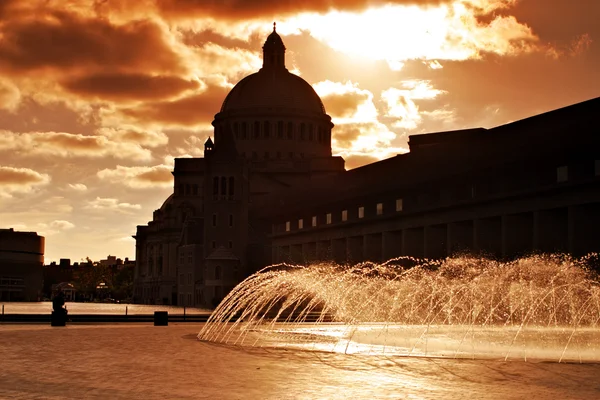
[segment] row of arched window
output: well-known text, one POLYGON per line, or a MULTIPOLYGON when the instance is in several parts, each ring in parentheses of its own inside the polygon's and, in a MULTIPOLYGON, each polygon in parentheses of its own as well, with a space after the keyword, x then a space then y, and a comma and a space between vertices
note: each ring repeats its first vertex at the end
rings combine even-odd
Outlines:
POLYGON ((193 196, 201 195, 201 187, 197 184, 179 184, 178 186, 178 190, 177 194, 182 195, 195 195, 193 196))
POLYGON ((232 199, 235 193, 235 180, 233 176, 227 177, 223 176, 219 177, 213 177, 213 196, 217 196, 226 197, 232 199))
POLYGON ((255 121, 252 123, 244 121, 242 122, 233 122, 233 133, 236 139, 244 140, 249 139, 268 139, 272 138, 293 140, 295 138, 299 140, 316 141, 319 143, 326 144, 330 142, 330 130, 322 126, 316 126, 311 123, 304 123, 296 124, 291 121, 286 122, 282 121, 275 123, 268 121, 255 121))

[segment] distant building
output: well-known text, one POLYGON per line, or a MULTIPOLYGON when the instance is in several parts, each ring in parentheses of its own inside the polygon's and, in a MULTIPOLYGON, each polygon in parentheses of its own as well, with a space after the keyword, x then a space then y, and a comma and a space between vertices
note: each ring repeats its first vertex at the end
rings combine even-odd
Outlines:
POLYGON ((538 251, 551 252, 560 251, 578 255, 600 249, 600 156, 597 116, 600 112, 600 98, 492 129, 476 129, 411 136, 409 153, 345 172, 343 158, 331 156, 331 122, 318 95, 307 82, 285 69, 285 45, 274 30, 263 45, 263 66, 260 71, 241 80, 228 94, 213 122, 215 141, 207 139, 203 158, 175 159, 173 193, 155 213, 148 225, 137 227, 134 302, 210 306, 221 300, 233 286, 255 271, 273 262, 306 263, 326 259, 342 263, 380 261, 399 256, 439 258, 465 251, 507 258, 538 251))
POLYGON ((18 232, 11 229, 0 229, 0 301, 38 301, 41 294, 44 257, 44 237, 38 235, 34 232, 18 232))

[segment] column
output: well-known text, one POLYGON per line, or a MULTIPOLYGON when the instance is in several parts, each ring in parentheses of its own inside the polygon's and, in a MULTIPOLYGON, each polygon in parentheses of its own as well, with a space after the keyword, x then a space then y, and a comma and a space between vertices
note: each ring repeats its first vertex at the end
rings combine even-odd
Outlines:
POLYGON ((474 250, 479 253, 485 256, 498 257, 502 255, 503 242, 502 237, 502 225, 500 217, 491 217, 493 218, 478 219, 474 221, 473 239, 474 241, 474 250))
POLYGON ((394 258, 402 256, 402 230, 398 231, 383 232, 382 236, 383 256, 384 261, 394 258))
POLYGON ((420 227, 418 228, 414 228, 404 229, 402 238, 403 240, 402 251, 404 255, 419 258, 424 258, 424 228, 420 227))
POLYGON ((364 254, 365 260, 375 262, 382 262, 382 233, 377 233, 375 234, 369 234, 365 235, 364 240, 364 254))
POLYGON ((459 254, 469 253, 473 252, 474 248, 473 221, 462 221, 458 222, 455 222, 448 224, 447 233, 447 255, 452 256, 459 254))
POLYGON ((447 225, 443 224, 433 225, 425 227, 424 236, 424 253, 426 258, 434 259, 445 258, 447 253, 447 225))
POLYGON ((533 251, 533 212, 529 213, 525 213, 505 215, 502 218, 502 253, 503 257, 512 258, 523 256, 533 251))

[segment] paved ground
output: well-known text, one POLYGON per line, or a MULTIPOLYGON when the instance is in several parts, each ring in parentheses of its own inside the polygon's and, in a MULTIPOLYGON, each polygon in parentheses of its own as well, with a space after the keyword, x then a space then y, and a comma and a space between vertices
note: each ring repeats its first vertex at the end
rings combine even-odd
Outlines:
POLYGON ((29 399, 268 399, 346 399, 354 398, 461 399, 600 399, 600 364, 571 364, 415 358, 398 358, 353 356, 306 351, 236 348, 200 342, 195 337, 201 325, 173 324, 167 327, 122 324, 118 325, 72 325, 62 329, 39 325, 0 325, 0 398, 29 399))

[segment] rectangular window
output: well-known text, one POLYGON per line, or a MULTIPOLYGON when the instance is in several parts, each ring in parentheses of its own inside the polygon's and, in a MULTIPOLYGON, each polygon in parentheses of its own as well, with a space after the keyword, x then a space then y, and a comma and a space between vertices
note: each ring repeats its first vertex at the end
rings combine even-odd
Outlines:
POLYGON ((285 226, 285 231, 288 232, 290 231, 290 221, 286 221, 285 226))
POLYGON ((358 217, 359 219, 364 218, 364 206, 360 206, 358 209, 358 217))
POLYGON ((332 222, 332 215, 333 214, 330 213, 326 214, 326 222, 327 224, 331 224, 332 222))
POLYGON ((316 227, 317 225, 317 218, 318 217, 314 216, 312 218, 312 227, 316 227))
POLYGON ((191 284, 192 282, 192 274, 190 273, 188 273, 188 284, 191 284))
POLYGON ((234 242, 230 241, 229 240, 228 245, 230 249, 233 248, 233 243, 234 242))
POLYGON ((347 210, 343 210, 341 216, 342 221, 347 221, 348 217, 348 212, 347 210))
POLYGON ((213 214, 212 219, 212 226, 215 227, 217 226, 217 214, 213 214))
POLYGON ((403 199, 401 198, 397 199, 396 200, 396 211, 398 212, 403 211, 403 199))
POLYGON ((180 283, 179 281, 180 284, 184 284, 184 279, 185 275, 184 274, 180 274, 180 280, 179 278, 180 283))
POLYGON ((303 219, 299 219, 298 222, 298 229, 303 229, 303 219))
POLYGON ((378 215, 382 215, 383 213, 383 203, 377 203, 376 208, 376 214, 378 215))
POLYGON ((192 264, 193 262, 193 257, 194 256, 190 255, 188 257, 188 264, 192 264))
POLYGON ((557 183, 560 183, 568 181, 568 166, 562 166, 557 168, 557 183))
POLYGON ((230 214, 229 217, 229 227, 233 227, 234 225, 233 220, 234 222, 234 218, 233 214, 230 214))
POLYGON ((216 241, 212 241, 212 248, 215 249, 216 247, 216 241))

